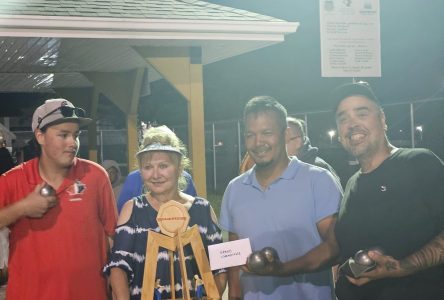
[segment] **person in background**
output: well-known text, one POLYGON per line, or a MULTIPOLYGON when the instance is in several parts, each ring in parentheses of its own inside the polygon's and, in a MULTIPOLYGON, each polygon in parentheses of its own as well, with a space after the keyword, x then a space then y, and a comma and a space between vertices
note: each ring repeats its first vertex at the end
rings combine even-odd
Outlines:
POLYGON ((121 171, 119 165, 116 161, 112 160, 105 160, 102 162, 102 166, 104 167, 108 174, 113 190, 115 198, 118 199, 123 184, 122 181, 121 171))
MULTIPOLYGON (((166 126, 150 127, 144 134, 143 146, 137 153, 137 160, 144 183, 148 188, 148 192, 126 202, 119 217, 114 246, 108 264, 104 267, 104 272, 109 278, 111 285, 114 299, 140 299, 144 274, 145 256, 149 231, 161 232, 156 219, 160 206, 172 200, 179 202, 187 209, 190 216, 189 226, 198 225, 202 240, 205 248, 210 245, 222 242, 222 235, 212 208, 209 202, 203 198, 190 196, 181 191, 186 182, 182 171, 190 165, 189 160, 186 155, 186 148, 176 135, 166 126)), ((200 274, 190 247, 184 247, 187 278, 182 281, 177 253, 174 254, 173 262, 175 283, 170 283, 170 260, 166 249, 161 248, 157 257, 157 271, 154 278, 159 279, 156 283, 163 299, 170 299, 173 292, 176 297, 182 297, 182 283, 192 286, 194 274, 200 274)), ((225 288, 226 282, 226 275, 225 270, 214 270, 216 283, 221 294, 225 288)))
POLYGON ((303 120, 291 117, 287 117, 287 123, 289 128, 290 133, 287 139, 286 143, 287 147, 287 152, 289 156, 296 156, 302 161, 310 164, 315 165, 330 171, 333 175, 337 176, 335 170, 325 160, 318 156, 318 148, 312 146, 308 137, 305 132, 305 123, 303 120))
POLYGON ((287 152, 289 156, 296 156, 300 160, 307 163, 323 168, 331 172, 332 174, 339 183, 341 182, 337 174, 331 165, 326 162, 325 160, 318 156, 319 148, 311 146, 310 140, 306 134, 305 127, 305 123, 303 120, 291 117, 287 117, 287 124, 289 128, 289 134, 286 141, 287 152))
POLYGON ((9 230, 7 227, 3 227, 5 228, 0 229, 0 287, 6 284, 8 279, 8 267, 9 245, 9 230))
MULTIPOLYGON (((8 240, 9 234, 9 229, 5 227, 5 228, 0 229, 0 286, 6 284, 8 277, 8 264, 9 244, 8 240)), ((13 158, 10 153, 6 146, 6 140, 5 140, 2 132, 0 130, 0 175, 8 171, 14 167, 14 163, 13 158)))
POLYGON ((251 169, 254 165, 254 161, 249 154, 248 151, 247 151, 243 157, 239 168, 239 174, 242 174, 251 169))
POLYGON ((331 99, 335 106, 335 117, 338 130, 339 140, 343 147, 359 161, 360 170, 353 175, 347 183, 335 231, 343 263, 360 250, 368 251, 368 257, 376 263, 376 268, 361 275, 357 278, 350 276, 340 268, 339 275, 336 286, 336 294, 339 300, 416 300, 420 299, 435 300, 444 300, 444 254, 444 164, 434 153, 425 149, 397 148, 389 142, 386 134, 387 128, 386 117, 375 94, 367 82, 358 82, 340 86, 332 92, 331 99))
POLYGON ((10 235, 9 278, 7 288, 7 299, 27 299, 46 300, 51 299, 72 300, 85 299, 106 300, 108 291, 105 279, 100 272, 106 262, 107 254, 116 223, 116 207, 111 185, 105 170, 96 163, 76 157, 79 147, 80 128, 89 124, 92 120, 85 117, 85 111, 65 99, 49 99, 36 109, 32 118, 32 128, 39 152, 37 157, 21 164, 0 177, 0 228, 9 227, 10 235), (53 189, 53 193, 42 194, 42 188, 49 184, 53 189))
MULTIPOLYGON (((131 199, 147 192, 146 187, 144 186, 140 170, 138 169, 128 174, 125 180, 121 189, 120 194, 117 201, 117 207, 119 214, 122 209, 125 203, 131 199)), ((197 194, 191 175, 188 172, 184 170, 183 175, 186 180, 186 185, 183 191, 184 193, 194 197, 198 195, 197 194)))
MULTIPOLYGON (((6 227, 4 227, 0 229, 0 293, 4 288, 3 286, 7 284, 8 276, 8 268, 9 246, 9 229, 6 227)), ((2 299, 1 296, 0 299, 2 299)))
POLYGON ((229 300, 271 299, 331 300, 333 291, 331 264, 339 251, 334 236, 334 228, 342 190, 329 171, 303 162, 295 158, 289 158, 286 149, 286 138, 289 134, 286 118, 287 114, 286 109, 272 97, 260 96, 252 99, 245 105, 244 114, 245 130, 244 135, 246 148, 255 163, 254 167, 231 181, 225 191, 222 202, 220 221, 221 227, 228 232, 230 241, 249 238, 252 250, 257 251, 265 247, 274 247, 282 262, 274 264, 259 273, 249 269, 243 270, 239 267, 228 268, 229 300))
POLYGON ((25 162, 38 156, 38 147, 39 147, 34 138, 29 140, 28 140, 23 147, 21 153, 22 151, 21 156, 22 162, 25 162))
POLYGON ((1 131, 0 134, 0 175, 8 171, 9 170, 14 167, 14 161, 12 156, 6 146, 6 141, 1 131))

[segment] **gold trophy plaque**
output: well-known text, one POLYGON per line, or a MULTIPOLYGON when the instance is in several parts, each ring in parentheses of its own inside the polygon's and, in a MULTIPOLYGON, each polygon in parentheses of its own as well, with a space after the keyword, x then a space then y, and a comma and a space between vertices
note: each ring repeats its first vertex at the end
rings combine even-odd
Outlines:
POLYGON ((156 279, 157 261, 158 252, 160 247, 166 248, 168 252, 170 264, 170 273, 171 299, 175 299, 174 280, 174 274, 173 251, 178 253, 180 269, 182 281, 182 294, 184 300, 191 300, 189 291, 183 246, 190 244, 207 293, 207 299, 220 299, 220 297, 209 263, 197 225, 187 228, 190 218, 187 210, 181 203, 171 200, 161 206, 156 219, 158 223, 162 233, 158 233, 151 230, 148 233, 144 271, 144 276, 142 286, 142 300, 152 300, 153 298, 156 279))

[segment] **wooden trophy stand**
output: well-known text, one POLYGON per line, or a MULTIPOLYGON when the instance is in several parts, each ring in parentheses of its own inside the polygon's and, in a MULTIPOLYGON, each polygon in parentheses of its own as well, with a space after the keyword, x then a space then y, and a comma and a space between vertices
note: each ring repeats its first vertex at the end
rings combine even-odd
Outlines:
POLYGON ((209 263, 197 225, 193 226, 187 230, 190 217, 186 208, 181 203, 171 200, 161 206, 158 213, 157 221, 161 230, 162 234, 149 230, 148 236, 144 269, 144 276, 142 286, 142 300, 153 300, 156 278, 158 252, 160 247, 166 248, 168 251, 170 266, 170 273, 171 299, 175 299, 174 269, 173 252, 178 251, 180 269, 182 281, 182 295, 184 300, 191 300, 189 290, 183 247, 188 244, 191 244, 192 250, 201 276, 204 283, 207 299, 220 299, 220 297, 209 263))

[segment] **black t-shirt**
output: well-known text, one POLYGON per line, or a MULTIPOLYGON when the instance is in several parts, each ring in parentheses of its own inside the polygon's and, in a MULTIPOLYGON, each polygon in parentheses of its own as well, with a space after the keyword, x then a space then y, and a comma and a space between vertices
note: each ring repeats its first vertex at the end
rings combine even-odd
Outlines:
MULTIPOLYGON (((383 250, 386 255, 390 255, 397 259, 402 259, 418 250, 444 230, 444 163, 430 151, 425 149, 399 149, 384 161, 377 169, 365 174, 358 172, 351 177, 347 184, 335 231, 341 252, 342 262, 351 257, 359 250, 377 247, 383 250)), ((385 299, 389 300, 404 299, 444 299, 444 279, 442 268, 437 267, 409 276, 401 278, 376 280, 361 287, 355 287, 344 278, 340 278, 337 285, 337 291, 338 299, 368 299, 374 300, 385 299), (425 288, 430 295, 422 294, 425 288)))

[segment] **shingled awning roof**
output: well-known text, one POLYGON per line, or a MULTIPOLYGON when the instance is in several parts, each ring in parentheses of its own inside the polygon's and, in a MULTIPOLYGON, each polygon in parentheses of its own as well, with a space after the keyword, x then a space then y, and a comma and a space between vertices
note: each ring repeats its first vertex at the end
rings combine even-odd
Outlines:
MULTIPOLYGON (((142 81, 146 78, 151 81, 164 77, 179 91, 190 104, 188 108, 189 148, 192 155, 192 169, 200 194, 206 195, 203 89, 202 65, 221 60, 283 41, 285 35, 296 31, 299 23, 292 23, 242 10, 207 3, 203 1, 181 0, 0 0, 0 92, 51 92, 55 90, 77 90, 83 87, 94 87, 94 91, 106 94, 110 100, 120 108, 127 118, 128 166, 135 165, 134 152, 137 147, 137 110, 141 87, 150 86, 142 81), (187 60, 169 52, 188 51, 187 60), (122 82, 129 78, 130 83, 122 82), (135 76, 122 75, 130 73, 135 76)), ((92 114, 97 113, 98 94, 93 92, 90 103, 92 114)), ((97 138, 94 128, 90 128, 87 139, 94 144, 97 138)), ((93 145, 89 150, 90 159, 97 160, 97 152, 93 145)))
POLYGON ((31 1, 15 0, 2 0, 0 4, 0 13, 4 15, 28 15, 51 16, 91 17, 110 18, 151 19, 172 19, 208 20, 251 21, 283 21, 275 18, 247 11, 196 0, 35 0, 31 1))
MULTIPOLYGON (((284 40, 284 35, 296 31, 298 24, 247 11, 200 1, 186 0, 0 0, 0 92, 29 91, 42 91, 46 92, 59 87, 83 87, 92 85, 80 72, 96 71, 109 72, 128 70, 148 64, 134 51, 134 47, 202 47, 202 63, 206 64, 258 49, 284 40)), ((151 71, 150 81, 160 78, 155 72, 151 71)))

